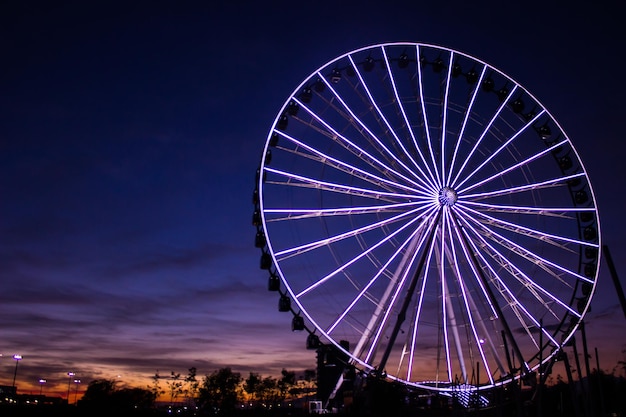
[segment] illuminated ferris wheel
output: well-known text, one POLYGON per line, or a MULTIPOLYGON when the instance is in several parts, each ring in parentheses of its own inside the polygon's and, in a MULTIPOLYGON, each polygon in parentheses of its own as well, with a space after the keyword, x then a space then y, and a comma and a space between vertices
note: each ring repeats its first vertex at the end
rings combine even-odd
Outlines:
POLYGON ((597 209, 591 185, 579 155, 558 122, 530 92, 501 71, 474 57, 443 47, 414 43, 387 43, 359 49, 333 59, 308 76, 285 101, 268 134, 254 192, 256 244, 262 250, 261 267, 270 272, 269 288, 280 292, 280 310, 294 312, 293 329, 310 331, 309 340, 335 344, 362 371, 380 374, 408 385, 443 392, 462 386, 483 390, 532 373, 540 364, 552 359, 573 335, 588 309, 597 279, 601 243, 597 209))

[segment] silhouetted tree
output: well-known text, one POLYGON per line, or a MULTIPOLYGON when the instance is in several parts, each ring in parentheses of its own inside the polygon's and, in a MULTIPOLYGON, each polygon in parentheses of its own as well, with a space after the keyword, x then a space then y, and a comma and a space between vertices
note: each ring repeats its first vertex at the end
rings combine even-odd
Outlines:
POLYGON ((296 376, 295 372, 286 370, 284 367, 281 372, 281 379, 277 383, 277 387, 280 393, 280 400, 281 402, 286 399, 287 393, 291 393, 291 391, 294 387, 296 383, 296 376))
POLYGON ((103 405, 107 405, 110 401, 111 397, 115 390, 116 381, 107 379, 98 379, 90 382, 81 400, 81 404, 90 406, 99 407, 103 405))
POLYGON ((149 388, 152 392, 154 395, 155 399, 158 399, 161 395, 165 393, 165 391, 161 389, 160 382, 161 377, 158 370, 157 369, 155 373, 156 374, 151 377, 152 381, 153 381, 151 386, 149 386, 149 388))
POLYGON ((194 367, 189 368, 187 377, 185 379, 186 387, 185 391, 187 396, 187 400, 191 402, 195 403, 197 396, 199 386, 199 382, 196 377, 197 375, 197 369, 194 367))
POLYGON ((199 397, 198 402, 201 409, 212 414, 225 415, 229 415, 234 411, 241 396, 240 386, 242 379, 240 374, 233 371, 228 367, 220 369, 205 377, 199 389, 199 397))
POLYGON ((173 371, 171 373, 171 379, 168 381, 166 381, 170 395, 170 403, 173 403, 176 398, 183 393, 183 383, 180 378, 181 374, 173 371))
POLYGON ((251 396, 253 400, 258 400, 258 393, 261 383, 261 378, 258 373, 250 372, 248 378, 244 380, 243 390, 251 396))
POLYGON ((270 405, 275 405, 279 403, 280 399, 278 387, 278 381, 274 377, 268 376, 269 377, 262 378, 259 384, 257 391, 258 398, 263 404, 270 405))
POLYGON ((114 404, 116 410, 133 410, 152 408, 156 399, 152 391, 140 388, 123 388, 115 391, 112 395, 112 404, 114 404))
POLYGON ((113 412, 128 411, 152 407, 156 398, 154 393, 150 390, 138 388, 130 388, 116 389, 116 380, 99 379, 90 382, 83 397, 79 403, 80 407, 86 409, 99 412, 104 411, 113 412))

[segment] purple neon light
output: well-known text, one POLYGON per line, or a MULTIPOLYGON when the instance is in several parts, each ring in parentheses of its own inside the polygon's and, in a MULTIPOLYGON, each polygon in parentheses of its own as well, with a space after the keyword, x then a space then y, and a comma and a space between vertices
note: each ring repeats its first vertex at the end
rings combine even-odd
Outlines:
POLYGON ((462 181, 455 185, 456 188, 460 188, 471 178, 486 165, 490 162, 503 150, 509 145, 530 126, 535 123, 535 121, 545 113, 545 110, 542 110, 532 119, 528 122, 497 149, 490 154, 476 169, 466 176, 462 181))
POLYGON ((415 316, 413 324, 412 340, 408 367, 407 372, 407 380, 409 380, 412 373, 413 360, 415 355, 415 349, 418 331, 419 324, 419 320, 421 315, 425 290, 425 286, 427 281, 428 276, 428 272, 430 269, 430 263, 436 243, 434 238, 430 246, 426 261, 419 297, 415 312, 415 316))
POLYGON ((391 151, 380 140, 350 108, 322 74, 318 73, 319 78, 324 82, 329 89, 350 115, 352 119, 357 121, 360 126, 366 131, 371 139, 372 139, 394 160, 408 172, 412 174, 416 179, 424 184, 424 186, 432 190, 435 189, 434 185, 425 181, 423 178, 425 174, 413 159, 405 148, 401 141, 397 136, 393 128, 389 123, 382 112, 376 104, 366 84, 362 79, 355 65, 355 69, 358 74, 364 88, 372 104, 377 111, 379 115, 386 125, 398 144, 401 148, 406 156, 410 159, 420 172, 421 176, 415 174, 414 171, 407 166, 391 151))
MULTIPOLYGON (((517 255, 528 259, 542 267, 546 272, 550 272, 550 269, 543 266, 549 265, 578 279, 592 284, 594 281, 588 278, 578 274, 562 266, 537 255, 525 248, 499 234, 482 223, 467 215, 463 211, 463 214, 477 224, 487 232, 492 239, 508 249, 514 251, 517 255), (494 235, 497 239, 493 239, 494 235)), ((555 274, 550 274, 553 276, 563 282, 562 279, 555 274)))
MULTIPOLYGON (((326 165, 334 168, 374 184, 382 182, 394 187, 400 188, 420 194, 425 195, 431 195, 433 190, 420 185, 419 188, 414 188, 404 184, 393 181, 387 178, 378 176, 347 163, 332 157, 304 143, 281 131, 273 130, 278 134, 300 147, 317 156, 315 160, 326 165)), ((307 158, 312 158, 300 152, 285 148, 280 149, 307 158)))
MULTIPOLYGON (((581 315, 551 293, 538 284, 513 263, 511 262, 484 239, 485 238, 467 222, 466 223, 470 229, 471 228, 479 239, 496 255, 500 261, 499 263, 504 266, 509 266, 513 268, 519 276, 523 277, 525 282, 520 282, 528 289, 527 283, 546 295, 580 319, 581 315)), ((490 235, 494 235, 501 239, 525 252, 539 261, 556 267, 577 277, 582 278, 582 277, 537 255, 520 246, 496 233, 492 230, 488 228, 483 224, 470 217, 463 212, 459 211, 463 219, 471 221, 483 228, 490 235)), ((516 279, 518 275, 512 274, 516 279)), ((501 241, 497 242, 502 245, 501 241)))
MULTIPOLYGON (((455 241, 452 234, 452 230, 454 227, 456 234, 459 231, 451 224, 450 213, 448 213, 445 218, 448 225, 448 233, 452 255, 454 262, 454 267, 457 275, 457 279, 461 292, 467 315, 475 342, 478 349, 491 383, 493 384, 493 380, 489 366, 480 342, 474 322, 473 317, 468 301, 468 295, 466 292, 463 277, 459 268, 459 261, 458 263, 454 241, 455 241)), ((466 375, 465 376, 466 382, 468 382, 466 375)), ((462 242, 460 238, 457 241, 462 242)))
POLYGON ((518 86, 517 87, 517 83, 511 90, 505 99, 495 113, 492 118, 486 126, 481 135, 477 140, 472 149, 465 159, 459 170, 454 178, 451 183, 451 187, 457 188, 456 183, 458 180, 464 169, 483 139, 489 131, 494 122, 496 121, 502 111, 505 107, 510 98, 516 90, 518 86))
POLYGON ((391 198, 410 199, 414 199, 416 196, 409 194, 404 194, 381 191, 348 186, 341 184, 323 181, 312 178, 275 169, 274 168, 264 167, 265 171, 281 176, 300 181, 302 184, 290 182, 286 183, 268 181, 268 183, 292 186, 305 186, 305 184, 312 188, 335 192, 342 192, 346 194, 361 196, 370 196, 373 198, 387 197, 391 198))
MULTIPOLYGON (((480 258, 483 263, 487 268, 498 283, 498 287, 503 287, 504 292, 498 288, 500 294, 505 299, 520 323, 533 343, 537 346, 537 344, 530 330, 528 325, 517 309, 520 308, 534 323, 536 320, 528 311, 524 306, 513 294, 513 293, 496 272, 491 265, 485 258, 472 241, 471 243, 472 247, 480 258)), ((538 299, 550 312, 554 314, 548 305, 540 298, 536 292, 532 292, 538 299)), ((544 330, 544 331, 549 338, 556 343, 552 337, 544 330)), ((494 258, 490 253, 490 257, 494 258)))
MULTIPOLYGON (((565 247, 556 243, 551 241, 550 239, 554 239, 570 243, 597 248, 598 244, 583 241, 553 234, 547 233, 531 228, 527 227, 490 216, 480 211, 475 210, 465 206, 464 209, 471 213, 489 220, 489 224, 493 224, 495 226, 503 228, 503 229, 549 243, 562 248, 566 248, 565 247), (520 230, 526 232, 521 234, 520 230), (503 226, 510 226, 508 228, 503 226)), ((463 207, 465 203, 460 203, 459 206, 463 207)))
POLYGON ((488 197, 499 196, 528 191, 552 187, 559 185, 563 185, 567 180, 578 178, 585 177, 585 173, 577 173, 571 175, 555 178, 540 182, 503 189, 486 192, 459 195, 459 200, 483 198, 488 197))
MULTIPOLYGON (((500 276, 486 260, 479 249, 476 246, 472 240, 469 241, 473 248, 467 248, 479 256, 483 263, 491 273, 491 276, 494 277, 497 283, 496 287, 501 296, 505 299, 515 315, 522 325, 533 342, 534 342, 534 338, 530 332, 528 326, 517 310, 516 306, 518 305, 530 316, 528 312, 512 293, 504 281, 501 280, 500 276), (505 288, 503 293, 500 287, 505 288)), ((500 368, 502 369, 501 361, 498 357, 490 335, 486 333, 489 339, 494 355, 494 357, 498 363, 500 368)), ((539 296, 532 289, 527 287, 540 301, 545 306, 551 311, 551 310, 539 296)), ((469 263, 469 256, 464 245, 462 246, 465 255, 469 263)), ((472 239, 467 231, 464 232, 468 239, 472 239)), ((512 275, 514 275, 509 269, 505 269, 512 275)))
MULTIPOLYGON (((539 322, 524 306, 515 296, 506 284, 500 278, 489 262, 484 257, 482 253, 473 241, 469 240, 469 241, 472 246, 472 250, 480 257, 483 263, 490 271, 492 275, 499 283, 513 301, 508 303, 511 307, 518 306, 533 323, 539 328, 543 328, 544 334, 553 342, 556 347, 560 344, 549 334, 545 328, 541 327, 539 322)), ((528 327, 523 320, 518 317, 523 327, 525 327, 532 340, 533 335, 529 332, 528 327)), ((471 227, 465 220, 464 222, 470 229, 471 227)), ((466 233, 465 233, 468 239, 472 238, 466 233)), ((552 310, 542 302, 547 309, 552 310)), ((504 293, 500 292, 500 294, 504 297, 504 293)))
MULTIPOLYGON (((290 255, 292 256, 316 249, 320 247, 329 245, 329 244, 367 232, 395 222, 405 218, 414 217, 414 218, 393 233, 387 236, 387 239, 396 234, 418 219, 417 214, 421 211, 426 210, 427 206, 423 206, 406 212, 404 212, 390 218, 374 223, 337 235, 324 239, 276 252, 274 254, 277 260, 284 260, 290 255)), ((380 241, 377 245, 381 244, 380 241)))
MULTIPOLYGON (((395 170, 379 160, 338 132, 333 128, 314 112, 305 105, 295 97, 291 99, 312 116, 323 126, 337 138, 340 138, 342 142, 349 146, 348 151, 350 147, 355 149, 359 152, 355 155, 359 157, 365 156, 376 163, 385 170, 393 173, 399 177, 412 184, 419 187, 418 183, 395 170)), ((408 171, 410 172, 414 175, 413 171, 408 171)))
POLYGON ((289 214, 289 216, 268 218, 267 222, 283 221, 325 216, 340 216, 364 214, 381 213, 389 211, 394 213, 399 208, 409 208, 418 205, 422 206, 426 203, 432 202, 426 199, 422 201, 416 201, 405 203, 372 206, 332 208, 324 209, 273 209, 265 208, 262 212, 270 214, 289 214), (290 214, 300 214, 294 216, 290 214))
POLYGON ((481 203, 467 200, 460 203, 465 206, 471 205, 472 206, 482 207, 488 209, 493 209, 496 211, 519 213, 531 213, 541 215, 547 212, 595 212, 595 208, 591 207, 539 207, 527 206, 505 205, 481 203))
POLYGON ((446 154, 445 150, 445 146, 447 127, 448 104, 451 74, 454 60, 454 53, 450 52, 446 82, 445 90, 443 100, 442 118, 441 141, 441 181, 442 185, 447 185, 446 176, 445 156, 446 154))
MULTIPOLYGON (((385 124, 404 153, 419 171, 422 176, 430 180, 429 182, 432 189, 436 188, 430 171, 426 165, 429 175, 426 175, 404 146, 402 142, 398 137, 394 129, 388 121, 374 99, 358 67, 354 62, 352 56, 348 56, 352 66, 360 81, 362 86, 372 105, 381 119, 385 124)), ((360 121, 359 122, 377 142, 379 142, 376 136, 351 112, 350 112, 353 117, 360 121)), ((388 69, 393 90, 396 91, 396 86, 388 64, 388 69)), ((399 106, 404 115, 404 110, 397 94, 395 95, 399 106)), ((388 152, 395 158, 395 154, 391 153, 384 145, 380 144, 388 152)), ((407 128, 412 132, 407 120, 407 128)), ((404 168, 412 172, 409 168, 402 164, 404 168)), ((383 47, 383 54, 386 60, 385 52, 383 47)), ((422 154, 417 147, 418 153, 422 154)), ((325 84, 329 85, 327 80, 325 84)), ((417 176, 416 177, 421 179, 421 177, 417 176)), ((333 92, 335 91, 330 87, 333 92)), ((346 108, 348 107, 344 104, 346 108)))
MULTIPOLYGON (((419 96, 419 100, 421 105, 424 122, 424 127, 427 139, 428 147, 436 178, 436 181, 441 187, 442 183, 437 168, 437 164, 433 153, 433 149, 428 120, 428 116, 426 111, 422 80, 422 75, 421 66, 417 65, 418 76, 419 96)), ((416 45, 416 52, 418 58, 420 55, 419 45, 416 45)))
MULTIPOLYGON (((397 90, 397 88, 386 52, 384 47, 381 47, 386 64, 387 71, 391 81, 396 101, 401 112, 408 130, 412 139, 415 149, 418 153, 428 173, 428 177, 433 186, 433 190, 436 190, 436 181, 434 176, 419 146, 418 145, 417 140, 407 116, 403 105, 397 90)), ((357 68, 351 58, 351 63, 359 75, 361 82, 363 81, 357 68)), ((390 130, 393 130, 389 125, 390 130)), ((418 165, 421 174, 422 172, 418 165)))
MULTIPOLYGON (((457 140, 452 159, 450 167, 450 175, 454 170, 454 168, 459 147, 460 147, 461 140, 464 136, 466 127, 478 92, 483 79, 486 72, 487 67, 488 66, 484 65, 481 71, 481 73, 472 93, 472 97, 467 107, 461 129, 457 137, 457 140)), ((448 177, 448 180, 445 184, 446 186, 450 186, 450 177, 448 177)))
MULTIPOLYGON (((299 298, 328 280, 377 248, 414 223, 421 219, 416 216, 407 223, 388 235, 383 239, 329 274, 319 280, 314 284, 297 294, 295 298, 299 298)), ((277 256, 297 251, 300 254, 304 248, 310 250, 349 237, 354 236, 365 231, 390 222, 384 221, 375 224, 330 238, 286 250, 276 255, 277 256)), ((419 208, 403 214, 395 217, 406 217, 416 213, 424 208, 419 208)))
POLYGON ((481 290, 491 310, 492 316, 496 319, 498 318, 498 314, 490 299, 486 290, 483 284, 479 274, 474 265, 468 253, 461 237, 455 227, 455 230, 461 247, 464 253, 465 258, 473 273, 473 275, 481 290))
MULTIPOLYGON (((410 234, 408 238, 402 243, 392 255, 365 286, 362 289, 348 306, 330 327, 326 329, 327 334, 331 334, 334 329, 343 319, 363 296, 365 293, 385 271, 393 261, 407 246, 414 238, 420 230, 420 228, 416 228, 414 232, 410 234)), ((416 249, 414 258, 420 250, 416 249)), ((412 265, 414 259, 409 263, 412 265)))
MULTIPOLYGON (((403 273, 400 283, 396 286, 396 290, 393 295, 379 327, 376 333, 366 356, 365 361, 368 363, 374 351, 375 347, 377 347, 379 339, 399 294, 404 285, 410 270, 408 267, 403 273)), ((434 224, 435 217, 434 210, 428 219, 430 223, 426 233, 421 238, 418 247, 421 247, 426 240, 428 235, 431 233, 435 233, 438 225, 434 224)), ((413 263, 419 251, 415 251, 412 261, 413 263)))
MULTIPOLYGON (((448 333, 447 318, 447 302, 446 281, 444 260, 445 230, 446 222, 442 220, 441 226, 440 241, 441 239, 440 256, 439 254, 440 260, 439 259, 440 266, 440 276, 442 296, 441 298, 442 302, 442 319, 446 362, 448 378, 448 382, 452 382, 452 374, 450 354, 450 349, 448 333)), ((444 218, 448 206, 443 206, 444 214, 444 218)))
POLYGON ((504 175, 511 171, 528 164, 551 152, 555 149, 563 145, 569 141, 567 140, 563 140, 530 157, 523 160, 481 181, 473 184, 472 185, 458 191, 459 195, 473 189, 504 175))

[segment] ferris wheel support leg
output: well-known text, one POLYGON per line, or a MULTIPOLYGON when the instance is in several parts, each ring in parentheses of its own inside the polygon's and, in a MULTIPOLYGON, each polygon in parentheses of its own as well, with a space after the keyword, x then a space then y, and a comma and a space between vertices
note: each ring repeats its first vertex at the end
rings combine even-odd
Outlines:
POLYGON ((511 355, 509 351, 508 344, 505 332, 502 329, 501 334, 504 348, 508 367, 510 375, 513 375, 513 369, 514 367, 511 359, 511 355))
POLYGON ((568 356, 565 352, 561 351, 563 355, 562 356, 568 379, 568 385, 570 389, 570 395, 575 417, 580 417, 580 409, 578 400, 577 395, 575 389, 574 382, 568 356))
POLYGON ((511 343, 515 353, 520 360, 520 368, 524 374, 530 374, 531 372, 530 368, 525 360, 508 324, 499 305, 483 271, 475 255, 470 246, 464 229, 460 224, 457 216, 453 213, 451 213, 455 226, 458 230, 464 246, 470 250, 468 250, 472 262, 480 278, 492 305, 493 305, 500 319, 506 335, 511 343))
POLYGON ((604 254, 607 264, 609 268, 612 279, 623 311, 624 316, 626 319, 626 298, 623 290, 614 264, 609 250, 607 245, 603 245, 602 250, 604 254))
MULTIPOLYGON (((406 317, 406 312, 408 308, 422 271, 428 255, 428 250, 424 250, 422 254, 417 268, 406 293, 406 296, 397 317, 397 319, 380 363, 377 368, 378 373, 383 374, 388 359, 400 329, 400 328, 406 317)), ((438 210, 437 217, 431 225, 431 228, 427 243, 424 247, 428 248, 431 246, 437 227, 442 215, 443 207, 438 210)))

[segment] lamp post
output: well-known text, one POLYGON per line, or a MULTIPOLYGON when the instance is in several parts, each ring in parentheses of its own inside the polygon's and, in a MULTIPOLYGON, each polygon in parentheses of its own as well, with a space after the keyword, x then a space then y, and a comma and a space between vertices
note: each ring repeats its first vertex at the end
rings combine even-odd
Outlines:
POLYGON ((75 387, 75 404, 77 404, 77 396, 78 386, 81 382, 81 380, 79 379, 74 379, 75 387))
POLYGON ((17 370, 19 362, 22 358, 22 355, 16 354, 15 355, 14 353, 13 358, 16 362, 14 374, 13 383, 12 387, 15 388, 15 384, 16 380, 17 370))
POLYGON ((39 381, 38 381, 40 385, 40 396, 42 395, 43 387, 46 382, 47 382, 46 379, 39 379, 39 381))
POLYGON ((68 405, 69 405, 70 394, 70 390, 72 378, 75 374, 74 372, 68 372, 67 374, 69 378, 68 381, 67 399, 68 405))

